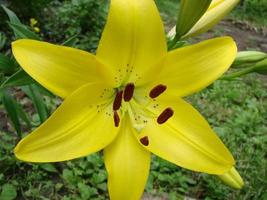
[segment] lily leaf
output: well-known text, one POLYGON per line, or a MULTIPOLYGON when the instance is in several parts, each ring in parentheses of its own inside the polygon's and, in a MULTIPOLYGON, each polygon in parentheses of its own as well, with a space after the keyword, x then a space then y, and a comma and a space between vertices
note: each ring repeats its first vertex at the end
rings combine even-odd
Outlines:
POLYGON ((176 37, 179 38, 186 34, 197 22, 207 10, 212 0, 181 0, 180 7, 180 11, 178 17, 176 28, 176 37))
POLYGON ((43 122, 47 119, 49 115, 48 114, 48 110, 43 98, 43 97, 40 92, 38 86, 34 84, 31 85, 23 87, 23 91, 30 97, 33 102, 35 108, 39 116, 41 122, 43 122))
POLYGON ((35 81, 23 70, 21 69, 19 70, 11 76, 5 81, 3 83, 1 86, 1 88, 4 88, 18 86, 28 85, 34 83, 35 81))
POLYGON ((2 72, 6 74, 13 73, 17 66, 16 65, 14 61, 8 57, 3 54, 0 53, 0 72, 2 72))
POLYGON ((4 80, 4 74, 2 73, 0 73, 0 86, 1 84, 4 80))
POLYGON ((11 23, 18 24, 22 24, 19 19, 14 12, 9 9, 3 5, 2 6, 2 7, 8 16, 11 23))
POLYGON ((19 120, 18 113, 16 108, 17 108, 16 104, 17 104, 15 99, 7 92, 9 91, 3 90, 3 94, 2 101, 6 111, 19 137, 21 138, 21 125, 19 120))
POLYGON ((19 117, 21 120, 25 122, 27 127, 30 128, 32 127, 32 124, 29 116, 27 112, 24 111, 22 107, 19 103, 15 102, 16 109, 19 117))
POLYGON ((10 23, 7 24, 13 29, 11 30, 13 30, 15 34, 17 39, 26 39, 24 38, 31 39, 40 40, 39 36, 33 32, 29 30, 30 29, 26 26, 22 24, 18 24, 10 22, 10 23))
POLYGON ((5 46, 6 42, 6 37, 4 33, 0 32, 0 50, 5 46))

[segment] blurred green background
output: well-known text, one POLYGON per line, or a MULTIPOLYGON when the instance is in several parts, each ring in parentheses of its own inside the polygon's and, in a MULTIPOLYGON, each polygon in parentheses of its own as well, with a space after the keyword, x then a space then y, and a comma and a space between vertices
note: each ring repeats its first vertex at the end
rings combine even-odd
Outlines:
MULTIPOLYGON (((237 168, 245 181, 245 187, 239 191, 225 186, 215 177, 209 175, 196 173, 182 169, 159 158, 153 157, 150 176, 146 188, 144 199, 182 199, 186 196, 194 199, 217 200, 267 200, 267 80, 266 76, 252 74, 234 81, 217 81, 208 88, 199 93, 187 98, 208 120, 233 154, 237 162, 237 168)), ((101 153, 68 162, 52 164, 34 164, 24 163, 16 160, 12 152, 21 135, 23 136, 35 128, 51 114, 61 101, 37 85, 23 86, 13 81, 10 87, 0 92, 0 118, 0 200, 24 199, 35 200, 65 200, 108 199, 106 180, 107 176, 101 156, 101 153), (12 111, 19 117, 11 116, 12 111)), ((10 1, 0 0, 0 3, 6 6, 15 12, 23 24, 27 25, 39 37, 46 41, 61 44, 67 41, 68 45, 92 52, 96 50, 106 19, 108 8, 107 0, 14 0, 10 1), (35 18, 37 23, 31 26, 30 19, 35 18), (40 32, 35 30, 40 28, 40 32)), ((223 35, 229 35, 235 38, 240 50, 256 50, 267 51, 267 0, 245 0, 223 21, 212 30, 192 40, 194 42, 223 35)), ((10 44, 15 38, 6 14, 0 7, 0 55, 12 57, 8 62, 17 69, 10 51, 10 44)), ((179 0, 156 0, 156 1, 168 31, 175 23, 179 7, 179 0)), ((0 69, 0 77, 7 77, 13 75, 13 69, 0 69)), ((31 85, 33 81, 26 78, 20 81, 28 81, 31 85)))

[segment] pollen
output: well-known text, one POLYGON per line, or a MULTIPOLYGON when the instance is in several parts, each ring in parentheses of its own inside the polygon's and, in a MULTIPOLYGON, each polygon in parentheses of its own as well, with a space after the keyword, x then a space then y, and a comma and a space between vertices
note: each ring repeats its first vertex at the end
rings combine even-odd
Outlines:
POLYGON ((149 140, 148 136, 146 136, 142 138, 141 137, 140 141, 144 146, 148 146, 149 144, 149 140))
POLYGON ((113 115, 115 127, 118 127, 120 122, 120 118, 117 112, 118 111, 114 111, 114 115, 113 115))
POLYGON ((132 99, 134 92, 135 85, 133 83, 129 83, 125 86, 124 95, 124 101, 127 102, 128 102, 132 99))
POLYGON ((168 122, 168 119, 172 117, 174 113, 174 111, 170 108, 168 108, 164 110, 157 119, 157 123, 160 124, 162 124, 166 122, 167 120, 168 122))
POLYGON ((154 99, 155 98, 162 94, 167 88, 167 86, 160 84, 156 86, 150 91, 149 96, 154 99))
POLYGON ((115 99, 113 103, 113 110, 116 111, 120 109, 122 103, 123 91, 118 91, 116 95, 115 99))

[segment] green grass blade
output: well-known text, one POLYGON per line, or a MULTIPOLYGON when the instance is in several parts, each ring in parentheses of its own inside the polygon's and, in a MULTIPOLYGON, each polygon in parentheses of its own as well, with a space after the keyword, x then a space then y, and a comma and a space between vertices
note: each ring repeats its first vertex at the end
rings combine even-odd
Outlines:
POLYGON ((4 88, 11 87, 27 85, 34 83, 34 81, 24 70, 20 69, 1 84, 0 88, 4 88))
POLYGON ((7 92, 9 91, 4 90, 3 93, 2 101, 5 109, 6 109, 8 115, 19 137, 21 138, 21 125, 19 119, 16 103, 16 100, 7 92))
POLYGON ((15 13, 3 5, 2 6, 2 7, 8 16, 11 23, 17 24, 21 24, 20 20, 19 19, 15 13))
POLYGON ((33 84, 26 87, 27 89, 25 90, 27 95, 31 98, 38 114, 41 122, 43 123, 48 117, 48 110, 43 98, 39 90, 38 86, 37 86, 33 84))

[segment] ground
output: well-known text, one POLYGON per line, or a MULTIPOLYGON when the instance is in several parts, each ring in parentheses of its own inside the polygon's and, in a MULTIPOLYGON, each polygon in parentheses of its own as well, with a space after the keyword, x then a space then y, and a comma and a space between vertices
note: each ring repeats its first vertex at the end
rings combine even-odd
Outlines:
MULTIPOLYGON (((234 82, 228 82, 218 81, 208 89, 188 99, 196 107, 200 110, 212 125, 216 131, 233 153, 237 161, 237 165, 241 172, 246 184, 245 189, 240 191, 234 191, 224 186, 220 189, 218 185, 223 185, 213 177, 189 172, 154 157, 151 168, 151 172, 146 191, 147 191, 142 200, 158 200, 177 199, 176 194, 180 194, 190 196, 194 199, 263 199, 264 194, 267 194, 266 187, 266 151, 265 153, 267 137, 263 134, 267 131, 265 118, 267 120, 266 102, 267 96, 266 92, 267 86, 266 76, 253 75, 240 81, 234 82)), ((19 165, 10 168, 3 172, 3 176, 0 173, 0 181, 1 183, 3 177, 13 184, 20 188, 22 197, 20 196, 21 199, 39 199, 40 194, 49 199, 62 199, 62 196, 67 195, 71 199, 85 195, 81 191, 89 185, 98 186, 98 190, 105 194, 106 187, 103 183, 106 175, 103 169, 103 164, 97 156, 56 165, 55 168, 48 166, 42 166, 23 164, 16 164, 14 160, 10 159, 13 155, 9 149, 10 157, 4 162, 14 162, 11 165, 19 165), (99 173, 99 180, 90 172, 89 169, 94 170, 94 174, 99 173), (18 169, 20 171, 15 178, 13 176, 18 169), (93 178, 87 178, 92 175, 93 178)), ((237 22, 229 19, 223 21, 213 29, 207 33, 196 38, 193 42, 224 35, 229 35, 233 37, 237 43, 240 50, 256 50, 267 51, 267 31, 264 29, 258 29, 243 22, 237 22)), ((12 136, 11 140, 13 146, 16 142, 13 138, 13 131, 2 108, 0 108, 0 130, 7 131, 12 136)), ((29 112, 33 112, 32 106, 29 102, 25 102, 25 97, 21 91, 15 90, 16 97, 20 99, 29 112)), ((188 196, 186 199, 191 200, 188 196)))

